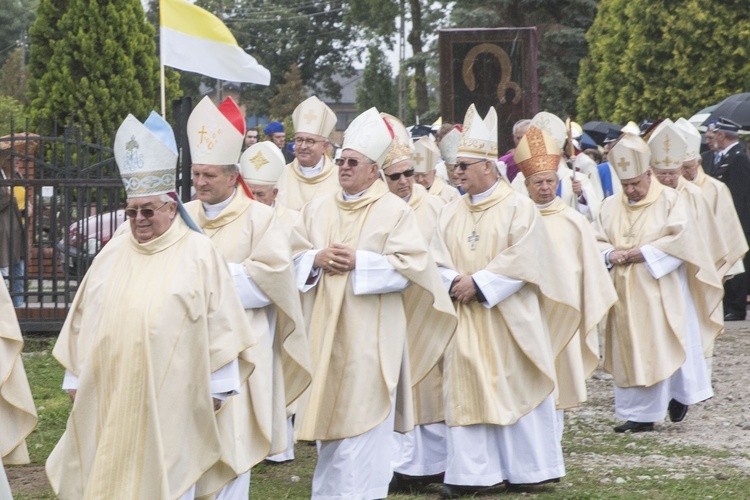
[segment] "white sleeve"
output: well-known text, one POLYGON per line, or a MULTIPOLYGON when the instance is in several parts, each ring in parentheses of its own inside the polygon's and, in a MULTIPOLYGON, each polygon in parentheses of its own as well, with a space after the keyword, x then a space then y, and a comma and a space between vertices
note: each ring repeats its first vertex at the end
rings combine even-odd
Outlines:
POLYGON ((577 201, 576 199, 577 207, 577 211, 588 218, 589 218, 590 206, 589 208, 588 204, 584 204, 580 202, 580 198, 586 199, 585 192, 577 201))
POLYGON ((450 292, 450 288, 454 280, 459 274, 458 272, 452 269, 438 266, 438 268, 442 281, 448 292, 450 292))
POLYGON ((650 245, 644 245, 640 250, 645 260, 645 263, 649 272, 654 279, 658 279, 676 270, 683 262, 682 260, 666 253, 650 245))
POLYGON ((78 390, 78 377, 77 377, 66 369, 65 372, 62 387, 63 390, 78 390))
POLYGON ((227 263, 232 275, 236 290, 243 306, 246 309, 264 307, 272 303, 263 292, 253 281, 243 263, 227 263))
POLYGON ((613 264, 609 259, 610 254, 616 250, 613 247, 602 252, 602 255, 604 258, 605 265, 607 266, 607 269, 611 269, 613 266, 613 264))
POLYGON ((230 396, 239 394, 241 384, 240 381, 238 360, 236 359, 210 374, 210 388, 213 398, 224 401, 230 396))
POLYGON ((396 270, 388 261, 386 256, 368 251, 358 250, 356 253, 356 262, 355 267, 352 272, 352 278, 353 290, 355 295, 377 294, 403 291, 410 284, 409 280, 396 270))
POLYGON ((297 288, 302 292, 306 292, 313 288, 318 282, 320 277, 321 271, 320 269, 314 270, 313 267, 315 257, 320 250, 309 250, 299 254, 294 258, 296 281, 297 288))
POLYGON ((511 278, 484 270, 479 270, 471 276, 477 287, 482 293, 487 301, 481 304, 486 308, 492 308, 502 301, 522 288, 525 283, 524 281, 511 278))

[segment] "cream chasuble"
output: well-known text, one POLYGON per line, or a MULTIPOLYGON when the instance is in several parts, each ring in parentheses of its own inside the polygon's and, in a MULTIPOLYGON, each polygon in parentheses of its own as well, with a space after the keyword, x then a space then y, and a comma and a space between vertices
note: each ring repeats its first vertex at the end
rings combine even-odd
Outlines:
POLYGON ((273 208, 278 220, 281 224, 288 238, 290 235, 299 215, 299 211, 290 209, 279 202, 275 201, 273 208))
POLYGON ((254 356, 259 369, 248 380, 239 395, 232 397, 217 415, 225 453, 222 462, 200 481, 197 493, 199 497, 217 491, 225 482, 224 466, 229 467, 240 473, 244 473, 268 455, 283 451, 287 446, 286 407, 294 402, 310 384, 310 356, 298 294, 294 292, 296 288, 288 236, 275 215, 273 208, 248 198, 241 189, 237 189, 230 203, 212 220, 207 219, 202 203, 198 200, 188 203, 186 207, 192 218, 216 246, 230 263, 242 263, 253 282, 271 301, 278 313, 272 346, 266 307, 243 309, 254 333, 262 336, 259 345, 242 355, 254 356))
POLYGON ((327 196, 336 192, 340 189, 338 178, 338 168, 328 156, 324 155, 324 162, 322 171, 317 175, 310 177, 306 177, 300 173, 300 166, 297 159, 287 165, 277 183, 278 193, 276 200, 289 209, 300 211, 305 204, 315 198, 327 196))
MULTIPOLYGON (((414 416, 414 425, 422 425, 444 421, 444 407, 442 391, 443 373, 443 364, 442 359, 420 383, 416 384, 413 390, 414 416)), ((420 185, 415 182, 408 204, 413 209, 417 219, 417 223, 428 248, 436 227, 440 211, 445 205, 445 200, 431 195, 420 185)), ((419 299, 415 296, 426 293, 422 288, 412 287, 406 290, 405 295, 407 302, 419 299)), ((423 314, 429 314, 429 310, 424 310, 416 311, 407 311, 407 315, 416 318, 423 314)))
MULTIPOLYGON (((685 302, 681 291, 678 273, 672 272, 655 281, 644 263, 623 266, 614 266, 610 272, 619 299, 612 308, 608 317, 605 338, 604 368, 614 376, 615 384, 619 387, 651 386, 671 376, 685 362, 685 302)), ((639 248, 647 244, 683 261, 687 268, 688 283, 698 317, 704 351, 709 349, 723 325, 721 302, 723 295, 722 285, 696 227, 690 219, 687 199, 671 188, 666 188, 653 179, 646 197, 631 205, 623 193, 607 198, 602 206, 596 229, 600 251, 639 248)))
POLYGON ((522 288, 489 309, 475 301, 468 304, 455 303, 458 316, 458 329, 444 356, 445 421, 450 427, 480 424, 511 425, 530 412, 554 391, 556 378, 554 360, 571 339, 580 322, 580 315, 573 306, 576 300, 562 261, 554 248, 535 206, 531 200, 514 192, 502 179, 489 197, 476 204, 471 204, 470 195, 448 205, 441 212, 437 232, 432 241, 433 253, 438 265, 467 275, 483 270, 526 282, 522 288))
POLYGON ((4 465, 27 464, 29 460, 25 439, 33 431, 37 424, 37 414, 21 356, 24 343, 14 308, 7 289, 3 283, 0 287, 0 428, 0 456, 4 465))
MULTIPOLYGON (((210 375, 259 340, 250 330, 225 262, 208 238, 188 228, 178 216, 168 230, 158 238, 140 245, 130 234, 113 239, 95 259, 78 290, 52 354, 78 379, 77 395, 63 435, 47 461, 46 468, 53 489, 63 499, 107 499, 116 498, 173 500, 189 490, 221 457, 222 447, 211 395, 210 375)), ((249 376, 255 366, 240 357, 239 363, 241 380, 249 376)))
POLYGON ((433 183, 428 190, 429 194, 439 197, 446 203, 453 201, 461 196, 459 192, 455 187, 448 185, 446 181, 438 175, 436 175, 433 183))
MULTIPOLYGON (((404 202, 387 190, 384 182, 377 180, 359 199, 345 201, 341 190, 335 195, 315 199, 303 209, 293 236, 293 254, 324 248, 340 243, 357 250, 373 252, 384 256, 397 271, 426 293, 416 295, 418 304, 408 300, 407 294, 395 293, 354 295, 350 272, 340 275, 322 274, 317 285, 306 293, 313 301, 309 332, 313 355, 313 380, 299 435, 303 440, 338 440, 361 435, 385 421, 392 409, 391 397, 399 380, 406 341, 412 385, 421 381, 439 360, 455 328, 455 314, 423 238, 414 238, 420 232, 413 212, 404 202), (423 311, 418 317, 414 311, 423 311)), ((410 422, 404 422, 405 431, 410 422)))
POLYGON ((724 183, 707 175, 699 165, 694 184, 700 188, 708 203, 715 217, 715 221, 727 247, 728 253, 726 259, 730 267, 740 261, 748 250, 748 245, 733 202, 731 193, 724 183))
POLYGON ((617 295, 609 277, 607 269, 602 260, 593 230, 588 220, 579 213, 569 207, 559 198, 555 198, 551 205, 540 210, 544 224, 556 248, 560 266, 564 266, 574 274, 575 306, 582 314, 580 326, 572 340, 556 359, 556 369, 558 381, 557 408, 564 409, 576 407, 587 400, 586 379, 599 367, 599 340, 597 326, 610 308, 617 300, 617 295))

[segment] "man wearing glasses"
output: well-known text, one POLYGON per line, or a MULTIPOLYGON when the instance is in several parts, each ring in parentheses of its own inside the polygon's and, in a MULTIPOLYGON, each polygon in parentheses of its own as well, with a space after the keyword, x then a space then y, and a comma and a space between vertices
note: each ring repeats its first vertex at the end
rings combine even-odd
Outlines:
POLYGON ((557 267, 560 261, 534 203, 527 197, 516 193, 500 175, 497 166, 497 118, 493 107, 483 121, 472 104, 466 114, 456 160, 462 188, 467 194, 442 210, 431 246, 445 285, 454 301, 458 318, 458 327, 444 358, 444 389, 448 452, 443 496, 452 497, 505 482, 513 484, 534 484, 555 481, 565 474, 555 412, 555 356, 573 335, 581 318, 572 304, 572 288, 557 267))
POLYGON ((313 95, 298 105, 292 116, 295 129, 294 139, 296 158, 289 164, 279 180, 277 186, 279 190, 278 199, 283 205, 293 210, 299 210, 313 198, 332 194, 340 188, 336 174, 337 170, 329 155, 329 142, 328 137, 335 127, 337 120, 336 114, 325 104, 313 95))
MULTIPOLYGON (((390 193, 380 178, 380 169, 391 145, 393 133, 375 108, 371 108, 353 121, 345 133, 342 155, 337 160, 341 189, 336 193, 314 199, 303 208, 293 233, 293 249, 297 271, 297 285, 311 303, 308 323, 315 368, 308 401, 301 420, 300 439, 318 441, 318 460, 313 479, 312 498, 349 498, 372 499, 386 497, 392 474, 392 433, 395 427, 406 431, 412 422, 396 420, 396 414, 411 416, 410 400, 400 413, 394 410, 397 385, 402 384, 407 388, 424 377, 437 363, 455 326, 451 304, 440 284, 435 266, 419 233, 414 213, 402 200, 390 193), (423 289, 429 312, 422 314, 420 328, 407 329, 409 310, 403 292, 407 287, 423 289)), ((410 391, 401 387, 403 396, 410 398, 410 391)))
POLYGON ((255 360, 238 356, 258 341, 243 312, 225 262, 209 239, 197 231, 173 198, 177 149, 171 127, 154 112, 143 125, 130 114, 115 134, 114 154, 127 192, 131 233, 113 238, 94 261, 79 288, 52 354, 67 369, 62 387, 70 392, 73 404, 66 430, 47 461, 47 473, 55 493, 62 499, 99 498, 194 498, 197 480, 221 458, 222 446, 215 412, 230 395, 238 393, 255 360))

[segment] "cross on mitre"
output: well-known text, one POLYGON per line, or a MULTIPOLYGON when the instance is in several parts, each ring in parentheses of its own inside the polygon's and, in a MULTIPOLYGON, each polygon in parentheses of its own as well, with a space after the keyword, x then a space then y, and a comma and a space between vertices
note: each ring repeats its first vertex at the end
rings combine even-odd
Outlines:
POLYGON ((617 163, 616 167, 626 173, 628 169, 631 165, 632 164, 625 159, 626 158, 621 158, 617 163))
POLYGON ((420 153, 416 153, 416 154, 414 157, 414 162, 417 164, 421 164, 421 163, 424 159, 422 155, 420 153))
POLYGON ((309 109, 305 115, 304 116, 305 121, 309 124, 313 124, 316 120, 318 116, 314 109, 309 109))

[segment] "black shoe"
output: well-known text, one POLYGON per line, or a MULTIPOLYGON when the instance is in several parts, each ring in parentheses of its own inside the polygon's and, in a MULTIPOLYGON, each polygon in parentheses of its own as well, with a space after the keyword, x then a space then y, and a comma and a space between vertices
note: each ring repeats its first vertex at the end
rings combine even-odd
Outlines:
POLYGON ((724 321, 744 321, 746 316, 745 314, 740 314, 732 312, 731 312, 724 314, 724 321))
POLYGON ((636 422, 627 420, 627 422, 619 426, 613 428, 616 433, 623 433, 627 431, 634 432, 649 432, 654 430, 654 424, 650 422, 636 422))
POLYGON ((683 404, 672 398, 668 406, 668 413, 670 421, 675 422, 681 422, 685 417, 688 411, 688 405, 683 404))

